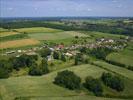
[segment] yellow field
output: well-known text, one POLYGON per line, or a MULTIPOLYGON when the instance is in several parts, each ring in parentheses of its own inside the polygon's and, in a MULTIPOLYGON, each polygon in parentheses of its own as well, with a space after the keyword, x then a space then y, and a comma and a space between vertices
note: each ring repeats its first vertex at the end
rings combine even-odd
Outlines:
POLYGON ((11 32, 0 32, 0 37, 9 36, 9 35, 20 34, 17 32, 13 32, 9 31, 11 32))
POLYGON ((63 31, 61 30, 55 29, 42 27, 34 27, 32 28, 25 28, 15 29, 16 31, 21 32, 34 33, 40 33, 41 32, 48 33, 51 32, 49 33, 53 32, 51 33, 63 31))
POLYGON ((0 44, 0 49, 11 48, 19 47, 31 45, 35 45, 41 43, 37 40, 33 39, 23 39, 21 40, 16 40, 12 41, 2 42, 0 44))

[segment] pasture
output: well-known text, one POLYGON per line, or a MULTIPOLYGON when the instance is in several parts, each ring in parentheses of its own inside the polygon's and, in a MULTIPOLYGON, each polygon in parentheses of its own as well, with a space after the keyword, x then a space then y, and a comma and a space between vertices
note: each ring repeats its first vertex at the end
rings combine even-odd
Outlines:
MULTIPOLYGON (((53 84, 54 77, 56 76, 57 72, 67 69, 68 70, 74 71, 76 74, 82 78, 82 82, 86 76, 91 76, 95 78, 100 77, 103 72, 107 72, 107 71, 103 69, 93 65, 85 64, 87 65, 83 65, 75 66, 59 70, 54 71, 46 75, 40 76, 33 76, 35 77, 27 76, 15 77, 11 77, 7 79, 0 80, 0 95, 2 99, 7 100, 13 100, 13 99, 18 97, 18 99, 16 100, 33 100, 34 97, 34 100, 43 100, 47 98, 49 98, 46 100, 61 100, 65 98, 65 100, 86 100, 90 99, 99 100, 119 100, 117 99, 104 98, 100 98, 93 96, 88 96, 93 94, 92 93, 88 91, 87 92, 83 90, 71 91, 62 87, 53 84)), ((128 95, 132 95, 133 91, 132 87, 132 82, 130 81, 126 83, 126 89, 122 93, 126 93, 127 96, 127 92, 132 92, 128 95), (131 91, 126 91, 129 89, 131 91)), ((120 94, 116 92, 109 89, 105 89, 104 94, 109 93, 114 93, 118 95, 121 95, 121 93, 120 94)))
POLYGON ((133 66, 133 42, 129 42, 127 47, 123 50, 117 53, 113 53, 109 54, 106 58, 108 61, 112 61, 113 62, 122 64, 126 66, 126 67, 129 66, 133 66))
POLYGON ((108 38, 117 39, 121 37, 126 37, 123 35, 113 34, 100 32, 90 31, 81 31, 84 33, 88 35, 93 36, 91 37, 96 39, 97 38, 108 38))
MULTIPOLYGON (((112 53, 108 55, 106 59, 109 61, 117 62, 118 63, 123 64, 127 66, 133 66, 133 57, 132 53, 133 55, 133 51, 129 56, 127 53, 123 54, 125 53, 112 53)), ((131 52, 130 50, 129 52, 131 52)), ((128 51, 127 50, 127 52, 128 52, 128 51)))
POLYGON ((118 66, 112 65, 102 61, 95 61, 94 64, 101 66, 103 66, 101 67, 112 72, 116 73, 129 79, 133 80, 133 72, 129 70, 118 66))
POLYGON ((84 37, 88 36, 82 33, 71 31, 66 31, 64 32, 50 33, 35 33, 29 34, 28 33, 29 37, 39 40, 58 40, 65 39, 72 38, 76 36, 83 37, 84 37))
POLYGON ((19 32, 33 33, 43 33, 41 32, 46 33, 52 33, 61 32, 62 30, 50 28, 40 27, 35 27, 31 28, 26 28, 14 29, 19 32))
POLYGON ((30 45, 36 45, 40 43, 38 40, 32 39, 22 39, 20 40, 15 40, 3 42, 1 42, 0 47, 0 49, 13 48, 25 46, 30 45))

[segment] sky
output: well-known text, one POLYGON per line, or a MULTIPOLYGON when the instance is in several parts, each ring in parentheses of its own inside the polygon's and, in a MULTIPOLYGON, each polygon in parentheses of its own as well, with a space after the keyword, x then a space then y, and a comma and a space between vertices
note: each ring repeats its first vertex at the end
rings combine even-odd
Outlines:
POLYGON ((105 16, 128 17, 133 17, 133 0, 0 0, 0 17, 49 17, 68 16, 81 16, 79 17, 86 16, 105 16))

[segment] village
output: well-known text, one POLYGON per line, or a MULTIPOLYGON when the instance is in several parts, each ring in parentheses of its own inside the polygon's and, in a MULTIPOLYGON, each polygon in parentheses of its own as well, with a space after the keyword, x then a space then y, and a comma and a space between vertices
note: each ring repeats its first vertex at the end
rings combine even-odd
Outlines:
POLYGON ((129 39, 128 37, 124 39, 120 39, 118 40, 117 38, 117 40, 109 38, 102 38, 96 39, 96 42, 92 43, 78 44, 74 44, 70 46, 66 46, 63 44, 58 44, 54 46, 49 46, 46 44, 45 44, 41 46, 31 47, 33 48, 27 49, 21 49, 8 51, 4 53, 0 54, 2 55, 11 56, 19 57, 23 54, 30 55, 28 56, 33 55, 38 55, 38 52, 36 51, 43 50, 45 48, 49 48, 51 51, 52 52, 51 55, 47 56, 48 61, 54 60, 53 59, 53 55, 52 55, 54 51, 59 51, 59 52, 63 50, 67 51, 62 54, 68 57, 73 57, 78 53, 80 53, 79 48, 83 48, 83 47, 91 49, 98 48, 98 47, 112 49, 118 51, 116 50, 121 50, 125 48, 127 45, 127 41, 128 43, 129 39))

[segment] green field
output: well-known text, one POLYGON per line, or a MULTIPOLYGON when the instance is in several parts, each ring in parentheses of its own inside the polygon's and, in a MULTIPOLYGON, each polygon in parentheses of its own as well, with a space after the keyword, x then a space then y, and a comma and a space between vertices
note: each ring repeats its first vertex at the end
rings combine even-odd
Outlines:
POLYGON ((82 32, 88 35, 93 36, 91 37, 96 39, 97 38, 104 38, 102 37, 107 38, 117 39, 121 37, 126 37, 124 35, 112 34, 100 32, 90 31, 86 31, 82 32))
MULTIPOLYGON (((0 95, 2 99, 7 100, 12 100, 17 97, 21 97, 22 99, 19 100, 43 100, 46 98, 47 98, 46 100, 60 100, 65 98, 65 100, 86 100, 90 99, 99 100, 110 100, 105 98, 99 98, 90 96, 88 95, 92 95, 92 93, 84 91, 84 90, 71 91, 67 89, 63 88, 53 84, 54 77, 56 76, 57 72, 67 69, 73 71, 79 76, 83 79, 81 80, 84 81, 84 78, 87 76, 91 76, 95 78, 100 77, 103 72, 105 72, 107 71, 103 69, 92 65, 86 64, 88 65, 81 65, 63 69, 52 72, 49 74, 43 76, 35 77, 27 76, 15 77, 11 77, 8 79, 1 79, 0 82, 0 95)), ((104 94, 117 95, 122 96, 120 95, 126 96, 130 95, 131 96, 133 92, 132 86, 133 82, 129 80, 125 80, 125 84, 126 84, 125 90, 121 93, 117 93, 117 92, 107 88, 104 90, 104 94), (127 93, 130 92, 129 94, 127 93)), ((119 99, 116 99, 114 100, 118 100, 119 99)), ((18 100, 20 99, 16 99, 18 100)))
POLYGON ((71 31, 67 31, 65 32, 51 33, 35 33, 29 34, 29 37, 39 40, 59 40, 64 39, 71 38, 75 36, 83 37, 88 36, 82 33, 71 31))
POLYGON ((107 63, 102 61, 95 61, 94 64, 98 65, 105 69, 115 73, 119 73, 118 74, 128 78, 128 79, 133 80, 133 72, 127 69, 113 65, 107 63))
POLYGON ((131 55, 120 53, 113 53, 109 55, 108 55, 106 59, 109 61, 117 62, 118 63, 123 64, 127 66, 133 66, 133 56, 132 55, 133 53, 129 54, 131 55))
POLYGON ((126 67, 129 66, 133 66, 133 42, 129 42, 127 47, 123 50, 117 53, 112 53, 110 54, 105 58, 109 61, 111 61, 125 65, 126 67))
POLYGON ((19 32, 33 33, 42 33, 40 32, 47 33, 52 33, 61 32, 63 30, 49 28, 41 27, 35 27, 31 28, 26 28, 14 29, 19 32))

